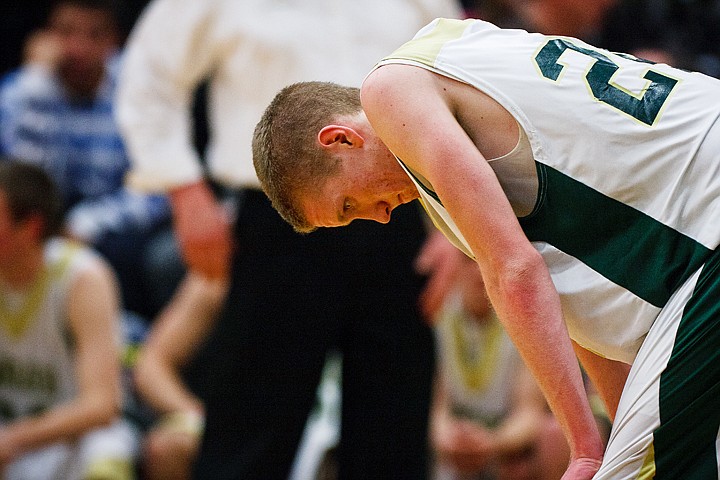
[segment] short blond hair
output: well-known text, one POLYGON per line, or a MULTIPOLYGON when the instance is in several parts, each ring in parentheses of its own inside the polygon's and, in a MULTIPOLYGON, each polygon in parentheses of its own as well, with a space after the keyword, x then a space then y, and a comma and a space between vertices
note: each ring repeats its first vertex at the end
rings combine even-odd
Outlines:
POLYGON ((317 136, 321 129, 340 117, 357 114, 361 109, 359 89, 326 82, 301 82, 283 88, 267 108, 255 129, 252 144, 254 166, 262 188, 278 212, 297 232, 309 233, 317 228, 309 223, 300 205, 301 194, 316 191, 323 186, 326 179, 337 172, 340 160, 319 146, 317 136))

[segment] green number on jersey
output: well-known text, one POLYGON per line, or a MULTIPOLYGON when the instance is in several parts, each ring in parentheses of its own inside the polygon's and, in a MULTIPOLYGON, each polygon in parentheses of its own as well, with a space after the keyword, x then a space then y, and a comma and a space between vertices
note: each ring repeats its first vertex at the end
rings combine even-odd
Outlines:
MULTIPOLYGON (((565 67, 557 62, 559 58, 565 50, 570 49, 591 57, 596 60, 585 76, 587 82, 595 98, 627 114, 648 125, 652 125, 677 81, 660 73, 650 70, 642 77, 650 82, 641 96, 637 97, 610 83, 612 77, 620 67, 607 56, 597 51, 577 46, 563 39, 552 39, 547 42, 534 58, 544 77, 556 81, 565 67)), ((639 62, 652 63, 629 56, 622 57, 639 62)))

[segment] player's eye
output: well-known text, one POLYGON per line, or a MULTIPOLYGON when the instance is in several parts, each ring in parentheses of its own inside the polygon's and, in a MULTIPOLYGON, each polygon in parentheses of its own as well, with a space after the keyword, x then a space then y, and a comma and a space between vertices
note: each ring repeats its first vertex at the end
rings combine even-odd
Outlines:
POLYGON ((351 205, 349 200, 345 200, 343 204, 343 212, 346 212, 350 210, 351 209, 351 205))

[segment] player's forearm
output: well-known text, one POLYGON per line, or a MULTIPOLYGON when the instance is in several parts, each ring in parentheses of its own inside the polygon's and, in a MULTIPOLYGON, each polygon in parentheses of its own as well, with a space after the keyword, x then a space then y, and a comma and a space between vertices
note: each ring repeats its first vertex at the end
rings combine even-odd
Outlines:
POLYGON ((135 369, 135 384, 141 397, 155 410, 160 413, 167 413, 181 411, 194 411, 201 412, 203 408, 202 402, 186 387, 177 370, 162 358, 155 355, 150 351, 142 355, 135 369))
POLYGON ((120 408, 120 399, 115 395, 109 393, 88 396, 87 398, 80 398, 65 404, 58 406, 39 416, 21 419, 7 426, 0 436, 0 441, 12 446, 12 451, 16 455, 55 443, 74 439, 94 429, 107 425, 119 416, 120 408))
POLYGON ((505 327, 518 348, 525 362, 537 381, 567 438, 574 458, 585 457, 598 459, 602 457, 603 447, 586 395, 578 363, 573 351, 567 331, 562 318, 559 299, 544 265, 539 256, 513 272, 488 277, 486 284, 493 303, 505 327))

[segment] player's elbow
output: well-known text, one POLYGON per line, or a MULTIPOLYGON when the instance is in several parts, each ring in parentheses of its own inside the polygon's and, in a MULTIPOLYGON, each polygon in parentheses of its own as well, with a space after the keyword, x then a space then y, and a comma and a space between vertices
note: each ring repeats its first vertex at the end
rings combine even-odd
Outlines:
POLYGON ((152 389, 157 379, 157 370, 162 360, 156 355, 146 346, 141 351, 139 356, 133 369, 133 376, 132 378, 134 386, 142 397, 150 396, 149 393, 152 389))
POLYGON ((500 264, 494 267, 492 276, 485 280, 487 291, 493 290, 501 297, 513 303, 518 302, 522 303, 526 299, 531 298, 538 282, 546 278, 547 267, 541 255, 532 247, 521 253, 515 254, 502 260, 500 264))

